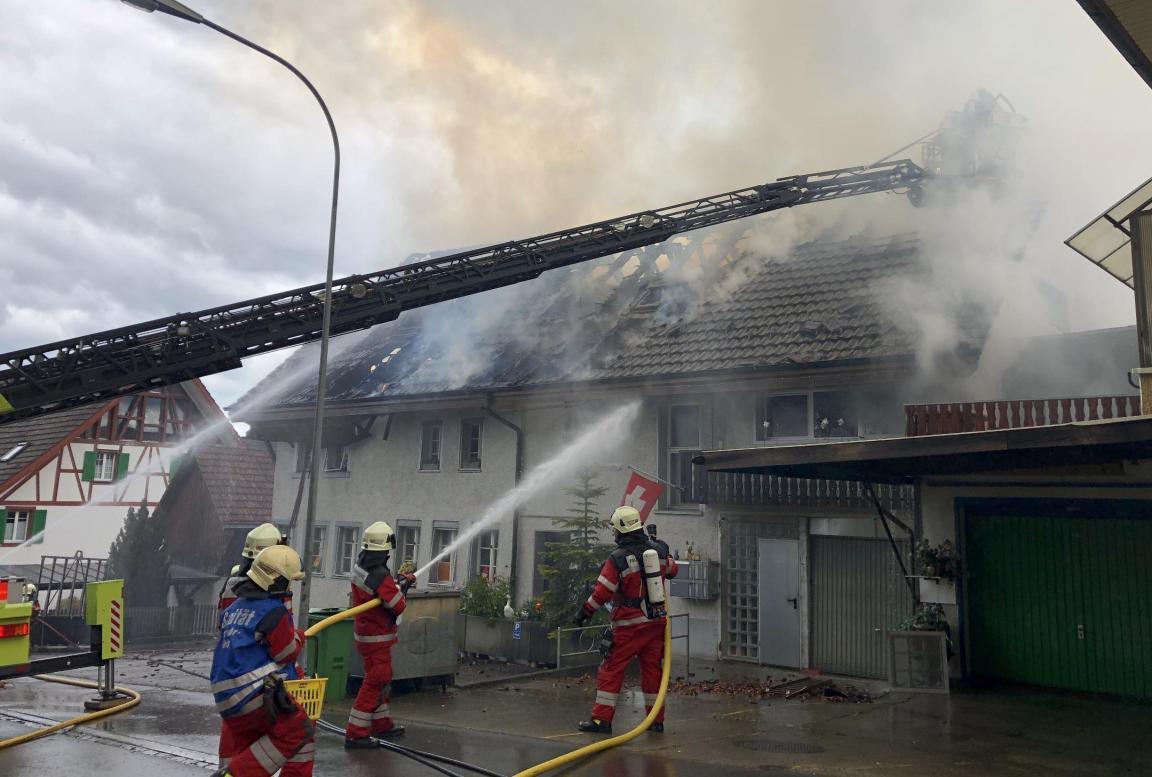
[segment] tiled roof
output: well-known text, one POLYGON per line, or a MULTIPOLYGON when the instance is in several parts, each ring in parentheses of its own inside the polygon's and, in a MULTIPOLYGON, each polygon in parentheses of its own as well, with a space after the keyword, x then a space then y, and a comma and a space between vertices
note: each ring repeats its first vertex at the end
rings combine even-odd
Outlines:
POLYGON ((207 490, 215 506, 217 515, 224 525, 254 526, 270 520, 272 512, 273 459, 265 445, 256 441, 247 441, 241 446, 200 446, 193 454, 207 490))
POLYGON ((36 459, 77 430, 83 422, 97 414, 102 405, 86 405, 0 425, 0 458, 22 442, 29 444, 8 461, 0 462, 0 492, 4 491, 10 480, 36 459))
MULTIPOLYGON (((341 352, 335 344, 329 367, 329 395, 335 402, 424 395, 456 390, 486 390, 580 380, 636 379, 913 355, 912 338, 887 318, 880 302, 883 284, 916 271, 919 243, 913 235, 876 239, 860 237, 839 241, 817 241, 795 247, 785 258, 769 259, 733 242, 724 261, 704 247, 707 236, 679 247, 667 243, 655 251, 669 261, 694 261, 705 265, 704 272, 637 272, 610 285, 591 271, 554 271, 524 285, 472 296, 404 314, 396 321, 380 325, 341 352), (445 378, 455 364, 474 358, 483 353, 483 367, 460 382, 445 378), (452 347, 458 328, 472 328, 466 349, 452 347), (490 310, 501 310, 502 294, 517 294, 515 306, 495 317, 490 310)), ((297 352, 252 391, 251 398, 275 384, 281 388, 278 407, 313 403, 315 346, 297 352)), ((600 267, 619 270, 625 263, 608 259, 600 267)))

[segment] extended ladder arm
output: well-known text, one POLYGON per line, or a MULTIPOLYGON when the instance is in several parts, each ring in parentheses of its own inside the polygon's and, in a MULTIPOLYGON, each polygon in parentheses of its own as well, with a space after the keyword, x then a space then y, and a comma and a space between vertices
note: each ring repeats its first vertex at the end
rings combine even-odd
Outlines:
MULTIPOLYGON (((458 253, 372 274, 346 277, 333 283, 331 334, 338 335, 395 319, 400 312, 533 279, 546 271, 661 242, 678 234, 796 205, 871 193, 907 189, 912 202, 920 203, 920 184, 928 175, 912 161, 904 160, 785 178, 770 183, 531 238, 458 253)), ((317 340, 320 335, 323 300, 323 283, 225 306, 177 315, 0 355, 0 423, 201 377, 241 366, 246 357, 317 340)))

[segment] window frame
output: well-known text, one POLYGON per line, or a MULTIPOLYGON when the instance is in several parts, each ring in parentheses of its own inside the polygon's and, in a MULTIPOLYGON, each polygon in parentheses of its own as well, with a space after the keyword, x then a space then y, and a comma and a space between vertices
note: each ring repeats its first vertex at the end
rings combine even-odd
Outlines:
POLYGON ((774 392, 757 394, 753 409, 753 444, 768 444, 809 440, 814 438, 814 391, 792 391, 790 392, 774 392), (775 436, 763 434, 760 417, 762 407, 765 421, 767 417, 768 403, 772 398, 805 396, 806 406, 805 416, 807 427, 806 434, 802 435, 775 436))
POLYGON ((473 567, 471 571, 474 577, 483 577, 490 582, 496 579, 499 561, 499 527, 478 534, 475 540, 475 550, 473 567), (486 550, 491 554, 487 564, 483 563, 486 550), (488 545, 484 542, 488 539, 492 539, 488 545), (487 574, 483 570, 484 566, 488 568, 487 574))
POLYGON ((482 472, 484 417, 471 417, 461 419, 460 452, 459 470, 466 472, 482 472), (470 452, 471 441, 468 432, 470 428, 476 430, 475 439, 476 454, 474 467, 469 463, 474 460, 466 458, 470 452))
MULTIPOLYGON (((418 468, 419 472, 440 472, 443 465, 443 420, 430 420, 421 422, 420 449, 419 453, 418 468), (434 467, 432 463, 434 459, 429 455, 431 451, 426 449, 426 442, 430 443, 429 431, 435 429, 435 452, 434 467)), ((428 449, 432 448, 429 443, 428 449)))
POLYGON ((16 508, 4 508, 4 516, 5 520, 3 533, 0 537, 0 544, 7 545, 19 545, 27 542, 30 537, 35 514, 35 509, 14 507, 16 508), (16 537, 15 528, 20 526, 20 515, 23 515, 24 536, 16 537), (13 537, 8 537, 8 526, 11 521, 13 528, 13 537))
POLYGON ((667 404, 667 421, 668 425, 667 432, 668 448, 669 452, 680 451, 697 451, 702 448, 703 432, 703 416, 701 402, 680 402, 667 404), (673 411, 679 408, 693 408, 696 412, 697 439, 694 445, 686 446, 673 444, 673 411))
POLYGON ((324 467, 323 471, 325 474, 340 473, 346 473, 349 471, 350 455, 351 446, 346 444, 323 448, 324 454, 324 467), (341 451, 342 453, 336 467, 330 467, 332 451, 341 451))
POLYGON ((333 561, 331 577, 350 577, 355 566, 358 554, 357 547, 360 543, 362 528, 361 524, 349 523, 336 523, 336 541, 333 545, 333 561), (348 570, 344 572, 341 568, 342 551, 344 544, 344 531, 353 531, 352 550, 348 570))
MULTIPOLYGON (((430 559, 436 557, 444 547, 447 547, 458 540, 460 533, 458 522, 455 526, 433 524, 430 548, 430 559), (440 532, 451 532, 451 537, 445 545, 438 549, 437 542, 437 537, 440 532)), ((445 580, 439 578, 439 569, 435 567, 429 570, 429 583, 438 585, 451 586, 456 582, 457 570, 457 557, 459 553, 459 547, 444 559, 438 560, 437 564, 449 563, 449 577, 445 580)))
POLYGON ((414 540, 412 544, 413 550, 411 561, 418 567, 422 524, 417 522, 399 521, 396 527, 396 537, 397 569, 409 560, 405 551, 407 534, 411 533, 414 540))
MULTIPOLYGON (((663 417, 665 448, 662 454, 667 478, 670 483, 676 483, 678 470, 676 463, 683 454, 697 454, 703 449, 704 427, 704 408, 701 401, 687 402, 670 402, 665 405, 663 417), (697 419, 697 445, 689 447, 673 445, 673 411, 678 408, 690 408, 696 409, 697 419)), ((676 512, 695 512, 700 509, 697 503, 682 501, 685 494, 677 487, 668 486, 664 489, 658 505, 659 509, 676 512)))
POLYGON ((324 554, 325 546, 328 540, 328 523, 318 523, 313 525, 313 536, 310 541, 312 554, 311 561, 313 568, 310 574, 324 577, 326 568, 324 554), (316 540, 316 533, 320 533, 320 540, 318 546, 316 540))
POLYGON ((94 453, 93 466, 93 477, 92 482, 99 484, 107 484, 117 482, 117 477, 116 477, 120 455, 120 451, 113 451, 97 449, 94 453), (101 466, 102 457, 111 461, 111 475, 103 478, 101 466))

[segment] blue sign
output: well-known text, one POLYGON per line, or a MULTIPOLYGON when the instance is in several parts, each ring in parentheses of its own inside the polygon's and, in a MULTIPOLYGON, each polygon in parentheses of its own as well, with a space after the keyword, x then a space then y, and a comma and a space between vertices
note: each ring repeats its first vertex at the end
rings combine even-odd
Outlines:
POLYGON ((522 623, 519 621, 515 621, 513 625, 512 632, 512 638, 515 640, 520 640, 522 636, 522 623))

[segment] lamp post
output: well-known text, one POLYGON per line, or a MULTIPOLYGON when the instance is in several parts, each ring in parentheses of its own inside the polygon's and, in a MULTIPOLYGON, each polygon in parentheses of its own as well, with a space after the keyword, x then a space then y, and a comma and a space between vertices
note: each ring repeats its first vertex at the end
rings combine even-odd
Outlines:
POLYGON ((331 114, 323 99, 311 82, 293 65, 278 55, 211 21, 176 0, 121 0, 126 4, 146 12, 158 11, 186 21, 204 25, 258 52, 282 65, 302 81, 319 104, 330 130, 334 153, 334 166, 325 290, 322 306, 322 321, 317 393, 315 407, 313 437, 310 459, 310 483, 302 551, 304 574, 297 611, 306 617, 309 609, 311 575, 312 537, 317 504, 327 376, 327 363, 331 324, 331 307, 340 165, 340 152, 338 136, 331 114))

